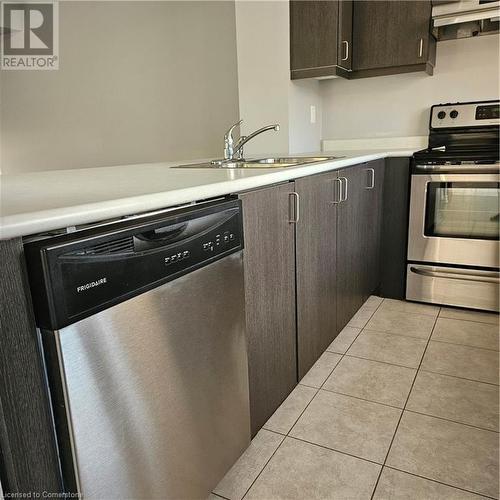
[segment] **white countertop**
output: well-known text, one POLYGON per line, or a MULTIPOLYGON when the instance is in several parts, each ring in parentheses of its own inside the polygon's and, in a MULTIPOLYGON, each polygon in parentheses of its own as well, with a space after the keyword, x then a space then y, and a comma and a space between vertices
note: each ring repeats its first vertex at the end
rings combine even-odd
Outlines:
POLYGON ((151 211, 204 199, 243 191, 385 157, 410 157, 416 150, 400 148, 389 151, 377 149, 313 153, 308 155, 343 156, 338 159, 327 162, 287 168, 225 169, 221 168, 189 169, 172 169, 175 165, 198 162, 195 160, 65 170, 59 170, 0 176, 0 239, 8 239, 76 225, 92 223, 116 217, 151 211))

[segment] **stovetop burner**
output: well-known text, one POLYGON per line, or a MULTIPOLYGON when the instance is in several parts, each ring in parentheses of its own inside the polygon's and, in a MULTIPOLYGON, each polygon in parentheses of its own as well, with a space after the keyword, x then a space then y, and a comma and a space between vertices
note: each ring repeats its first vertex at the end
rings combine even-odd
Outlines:
POLYGON ((492 164, 499 163, 500 159, 499 150, 486 150, 482 151, 478 150, 470 151, 441 151, 429 148, 416 152, 414 156, 415 161, 420 164, 436 165, 455 164, 475 164, 479 165, 486 164, 492 164))
POLYGON ((414 154, 415 162, 421 165, 485 165, 498 164, 500 160, 499 143, 500 120, 498 117, 499 101, 483 101, 485 102, 445 104, 436 105, 432 106, 429 127, 429 139, 427 148, 414 154))

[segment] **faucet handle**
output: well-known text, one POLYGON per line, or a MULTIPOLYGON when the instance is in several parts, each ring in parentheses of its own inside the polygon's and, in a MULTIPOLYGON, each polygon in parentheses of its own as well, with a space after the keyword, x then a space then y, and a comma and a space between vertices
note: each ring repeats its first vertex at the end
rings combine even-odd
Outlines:
POLYGON ((236 127, 240 126, 243 121, 243 119, 241 119, 230 127, 225 134, 225 140, 233 141, 232 135, 233 131, 236 127))
POLYGON ((231 126, 224 136, 224 158, 227 159, 232 159, 234 154, 234 140, 232 134, 234 129, 240 125, 243 121, 244 120, 239 120, 238 122, 231 126))

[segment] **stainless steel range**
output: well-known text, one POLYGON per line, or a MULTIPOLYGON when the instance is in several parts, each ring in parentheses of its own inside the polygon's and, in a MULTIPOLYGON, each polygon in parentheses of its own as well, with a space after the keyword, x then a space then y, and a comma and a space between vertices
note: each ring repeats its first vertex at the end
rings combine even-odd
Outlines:
POLYGON ((412 169, 409 226, 406 299, 410 300, 495 311, 499 311, 499 195, 500 177, 499 148, 499 101, 479 102, 436 105, 431 108, 429 142, 428 149, 415 153, 412 169))

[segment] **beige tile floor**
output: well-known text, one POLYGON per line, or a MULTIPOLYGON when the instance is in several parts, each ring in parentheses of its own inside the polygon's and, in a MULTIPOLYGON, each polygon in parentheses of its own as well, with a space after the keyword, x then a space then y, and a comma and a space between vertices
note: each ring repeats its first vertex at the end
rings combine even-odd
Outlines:
POLYGON ((249 448, 214 490, 210 500, 225 499, 233 500, 314 499, 410 499, 427 500, 499 498, 499 466, 498 458, 499 426, 499 332, 498 315, 397 301, 371 296, 320 358, 253 440, 249 448))

